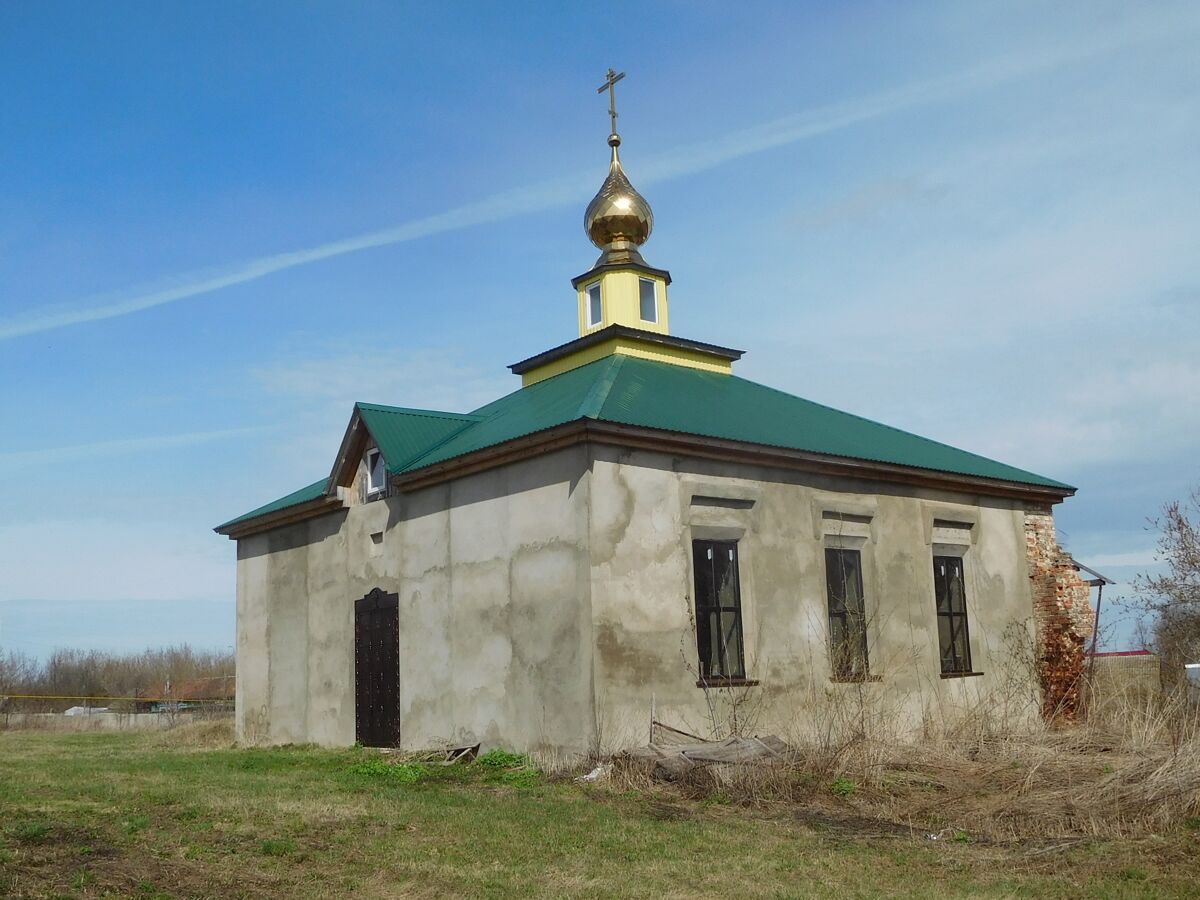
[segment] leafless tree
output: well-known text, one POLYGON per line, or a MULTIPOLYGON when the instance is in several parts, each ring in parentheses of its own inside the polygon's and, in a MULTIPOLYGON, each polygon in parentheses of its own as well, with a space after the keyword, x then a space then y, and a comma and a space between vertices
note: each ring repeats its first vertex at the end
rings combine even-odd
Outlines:
POLYGON ((1153 616, 1153 634, 1154 644, 1163 661, 1165 677, 1172 682, 1183 677, 1182 664, 1200 662, 1200 488, 1195 488, 1185 500, 1166 502, 1161 517, 1151 523, 1159 531, 1158 550, 1167 571, 1158 575, 1139 574, 1134 583, 1142 607, 1153 616))
POLYGON ((141 652, 119 653, 94 650, 57 649, 43 662, 16 651, 0 652, 0 697, 23 698, 20 707, 37 711, 53 711, 75 704, 76 699, 89 698, 101 704, 108 698, 126 698, 158 694, 167 682, 177 683, 193 679, 213 679, 233 675, 235 662, 232 652, 197 650, 184 644, 165 648, 149 648, 141 652), (62 698, 51 701, 28 700, 29 695, 62 698))

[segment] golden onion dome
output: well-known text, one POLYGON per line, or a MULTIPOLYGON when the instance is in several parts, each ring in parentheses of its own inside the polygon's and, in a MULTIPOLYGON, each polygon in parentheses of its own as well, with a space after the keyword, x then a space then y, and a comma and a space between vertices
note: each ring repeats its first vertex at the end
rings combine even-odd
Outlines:
POLYGON ((590 239, 598 248, 605 249, 618 242, 626 242, 640 247, 649 237, 653 227, 653 212, 648 202, 633 187, 622 168, 618 151, 620 137, 614 133, 609 138, 612 154, 609 173, 599 190, 585 210, 585 229, 590 239))

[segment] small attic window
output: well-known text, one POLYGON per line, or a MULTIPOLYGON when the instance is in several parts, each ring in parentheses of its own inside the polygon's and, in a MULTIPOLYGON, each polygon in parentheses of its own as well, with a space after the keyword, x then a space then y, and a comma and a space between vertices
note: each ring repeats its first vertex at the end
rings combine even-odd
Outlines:
POLYGON ((587 286, 588 310, 587 324, 589 328, 601 324, 602 318, 601 286, 599 282, 587 286))
POLYGON ((642 278, 639 281, 640 316, 643 321, 654 323, 658 322, 656 285, 653 280, 642 278))
POLYGON ((379 449, 370 449, 367 454, 366 460, 367 468, 367 485, 368 493, 372 494, 382 492, 386 486, 386 469, 384 459, 379 449))

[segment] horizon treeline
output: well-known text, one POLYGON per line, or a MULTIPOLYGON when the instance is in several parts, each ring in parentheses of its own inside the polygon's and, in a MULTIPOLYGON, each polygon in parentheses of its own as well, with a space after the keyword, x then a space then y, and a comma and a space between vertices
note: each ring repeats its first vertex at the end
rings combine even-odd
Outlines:
MULTIPOLYGON (((146 696, 169 680, 175 684, 195 679, 235 675, 235 657, 231 650, 197 650, 186 644, 123 653, 99 650, 57 649, 42 661, 20 651, 0 649, 0 700, 17 695, 62 696, 108 698, 146 696)), ((64 706, 60 701, 51 706, 64 706)))

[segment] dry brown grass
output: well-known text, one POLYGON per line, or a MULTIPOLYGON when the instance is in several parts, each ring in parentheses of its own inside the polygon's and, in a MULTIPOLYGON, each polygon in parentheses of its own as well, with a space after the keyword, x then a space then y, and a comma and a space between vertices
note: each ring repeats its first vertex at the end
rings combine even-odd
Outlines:
POLYGON ((226 749, 234 746, 234 717, 226 716, 187 721, 154 734, 154 746, 166 749, 226 749))
POLYGON ((956 728, 938 737, 906 742, 860 734, 841 743, 799 743, 789 757, 773 765, 698 767, 670 784, 655 780, 652 763, 618 759, 614 774, 618 787, 690 799, 716 799, 757 806, 803 805, 807 810, 874 821, 880 826, 967 840, 1017 840, 1059 838, 1141 836, 1200 826, 1200 715, 1181 698, 1130 698, 1109 702, 1085 724, 1014 732, 995 729, 983 713, 965 718, 956 728))

